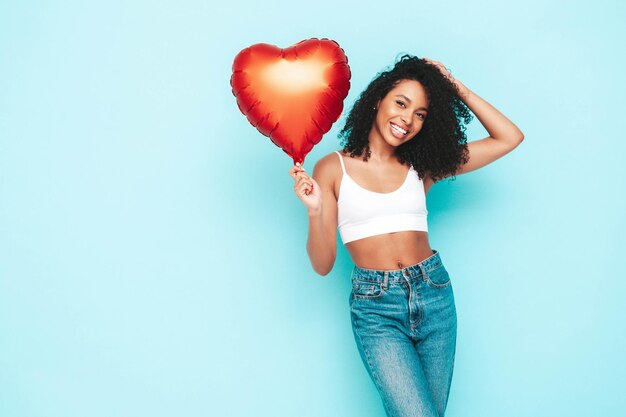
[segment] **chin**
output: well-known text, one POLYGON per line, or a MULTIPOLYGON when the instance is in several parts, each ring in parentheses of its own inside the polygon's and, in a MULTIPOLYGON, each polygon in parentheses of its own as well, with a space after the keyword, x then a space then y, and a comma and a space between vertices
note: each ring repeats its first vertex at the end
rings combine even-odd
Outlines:
POLYGON ((387 143, 391 146, 396 147, 396 148, 407 143, 413 139, 413 137, 402 139, 398 139, 394 137, 390 140, 387 140, 387 143))

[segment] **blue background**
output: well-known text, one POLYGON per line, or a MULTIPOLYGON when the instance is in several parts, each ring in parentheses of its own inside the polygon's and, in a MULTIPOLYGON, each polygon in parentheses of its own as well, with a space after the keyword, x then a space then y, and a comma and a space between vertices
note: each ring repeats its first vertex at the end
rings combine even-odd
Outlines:
MULTIPOLYGON (((237 108, 229 86, 231 60, 242 49, 260 41, 284 47, 313 36, 336 39, 347 53, 353 74, 347 109, 374 75, 404 51, 440 60, 465 84, 509 116, 525 132, 526 140, 516 151, 484 169, 436 185, 429 195, 431 245, 440 251, 453 280, 459 319, 457 359, 447 416, 621 416, 626 408, 626 328, 624 317, 626 294, 624 171, 624 52, 626 8, 620 1, 577 2, 534 0, 512 3, 499 0, 428 2, 273 2, 147 1, 70 1, 7 1, 0 3, 0 417, 47 416, 384 416, 379 397, 362 364, 351 333, 348 307, 350 259, 342 247, 332 273, 321 278, 312 271, 305 250, 307 222, 305 209, 293 194, 289 158, 251 127, 237 108)), ((340 147, 336 135, 345 120, 343 116, 304 162, 309 171, 320 157, 340 147)), ((470 141, 487 135, 476 120, 467 131, 470 141)))

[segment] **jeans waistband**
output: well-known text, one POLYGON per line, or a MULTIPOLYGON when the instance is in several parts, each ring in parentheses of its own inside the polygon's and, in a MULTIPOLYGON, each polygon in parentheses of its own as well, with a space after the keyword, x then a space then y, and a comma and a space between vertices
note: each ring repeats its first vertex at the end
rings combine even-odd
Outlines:
POLYGON ((378 281, 382 282, 386 279, 389 281, 402 281, 408 278, 418 277, 424 275, 428 275, 428 273, 442 266, 443 264, 441 260, 439 252, 437 250, 433 250, 433 255, 414 265, 408 266, 401 269, 393 270, 376 270, 363 268, 356 266, 353 268, 352 279, 359 279, 371 281, 378 281))

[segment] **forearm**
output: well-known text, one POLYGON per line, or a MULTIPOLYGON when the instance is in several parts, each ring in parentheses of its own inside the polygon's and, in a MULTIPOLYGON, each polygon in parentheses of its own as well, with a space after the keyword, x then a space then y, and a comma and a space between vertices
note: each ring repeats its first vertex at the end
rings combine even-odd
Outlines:
POLYGON ((335 261, 336 253, 336 240, 328 237, 324 230, 323 214, 320 209, 319 212, 309 212, 309 225, 308 229, 307 252, 313 268, 319 275, 326 275, 331 271, 335 261))
POLYGON ((487 131, 490 137, 501 142, 510 144, 513 147, 518 145, 522 140, 524 136, 520 129, 502 113, 489 103, 483 99, 456 79, 455 82, 459 90, 459 96, 480 122, 487 131))

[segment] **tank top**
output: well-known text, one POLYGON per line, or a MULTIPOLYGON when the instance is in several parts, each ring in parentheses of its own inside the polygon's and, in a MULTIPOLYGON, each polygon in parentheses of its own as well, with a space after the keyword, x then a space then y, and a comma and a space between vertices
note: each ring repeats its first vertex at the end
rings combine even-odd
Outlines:
POLYGON ((427 211, 424 186, 416 171, 411 166, 403 184, 393 192, 387 193, 380 193, 367 190, 360 186, 347 174, 343 158, 340 152, 336 151, 340 159, 343 175, 339 188, 338 205, 338 228, 344 244, 357 240, 376 235, 402 231, 428 231, 427 224, 427 211))

